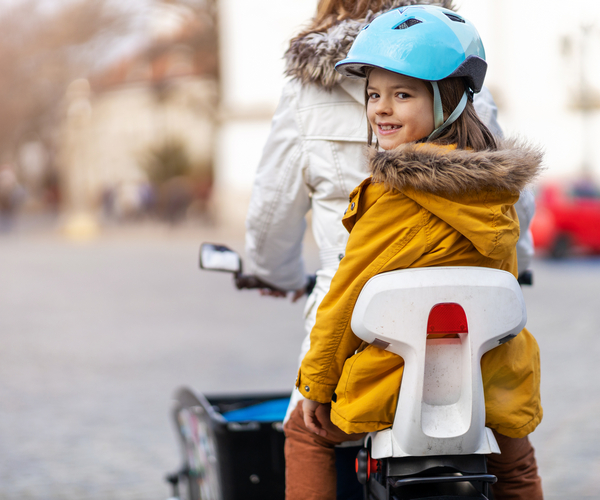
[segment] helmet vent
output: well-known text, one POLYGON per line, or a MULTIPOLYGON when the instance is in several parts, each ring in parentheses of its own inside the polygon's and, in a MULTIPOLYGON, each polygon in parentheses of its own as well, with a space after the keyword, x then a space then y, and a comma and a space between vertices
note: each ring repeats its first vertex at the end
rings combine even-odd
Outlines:
POLYGON ((409 28, 415 25, 422 23, 423 22, 419 20, 414 18, 411 18, 395 27, 394 29, 400 29, 400 30, 409 28))
POLYGON ((449 19, 455 22, 465 23, 465 20, 457 15, 452 14, 444 13, 449 19))

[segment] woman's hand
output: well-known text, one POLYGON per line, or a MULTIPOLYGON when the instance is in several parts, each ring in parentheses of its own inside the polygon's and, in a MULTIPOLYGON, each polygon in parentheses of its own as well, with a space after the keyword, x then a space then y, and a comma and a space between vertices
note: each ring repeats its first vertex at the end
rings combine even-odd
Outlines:
POLYGON ((316 413, 317 410, 322 404, 311 400, 306 399, 303 401, 303 405, 302 409, 304 414, 304 421, 305 425, 308 430, 313 432, 318 435, 323 437, 327 435, 327 431, 325 431, 321 423, 318 419, 316 413))
MULTIPOLYGON (((296 302, 305 295, 310 295, 312 292, 316 283, 316 275, 307 275, 307 284, 303 287, 292 292, 291 302, 294 303, 296 302)), ((269 285, 254 276, 255 280, 265 285, 265 287, 259 290, 261 296, 268 296, 280 298, 284 298, 288 296, 288 292, 269 285)))
MULTIPOLYGON (((283 298, 287 297, 288 292, 281 290, 277 290, 264 288, 259 290, 261 296, 269 296, 274 297, 283 298)), ((306 288, 302 288, 292 292, 292 296, 291 301, 294 302, 298 301, 300 298, 306 294, 306 288)))
POLYGON ((281 298, 285 298, 287 296, 287 292, 282 290, 278 290, 267 288, 260 288, 259 292, 261 296, 269 296, 281 298))
POLYGON ((301 288, 301 289, 294 291, 292 297, 291 302, 294 303, 297 301, 307 293, 307 292, 306 288, 301 288))

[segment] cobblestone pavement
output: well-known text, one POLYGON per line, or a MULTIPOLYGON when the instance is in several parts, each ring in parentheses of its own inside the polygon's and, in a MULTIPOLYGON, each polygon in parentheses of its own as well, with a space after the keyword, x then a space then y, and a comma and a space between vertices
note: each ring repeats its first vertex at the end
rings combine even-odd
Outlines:
POLYGON ((600 257, 571 259, 563 262, 539 261, 534 263, 534 286, 524 291, 528 312, 528 327, 540 344, 542 367, 542 400, 544 408, 544 419, 531 438, 536 448, 547 499, 600 499, 600 421, 597 417, 600 409, 600 257))
MULTIPOLYGON (((183 384, 205 392, 287 390, 295 378, 297 350, 302 338, 302 305, 234 290, 228 275, 197 271, 198 242, 222 241, 241 251, 241 238, 201 230, 172 231, 160 230, 111 233, 87 244, 73 244, 56 236, 28 235, 0 237, 0 495, 0 499, 136 499, 161 500, 170 495, 162 476, 179 465, 179 453, 169 415, 171 394, 183 384)), ((542 348, 545 419, 532 438, 537 450, 548 499, 600 498, 597 491, 600 463, 599 332, 600 259, 580 259, 559 263, 535 262, 535 286, 526 292, 530 326, 542 348)))

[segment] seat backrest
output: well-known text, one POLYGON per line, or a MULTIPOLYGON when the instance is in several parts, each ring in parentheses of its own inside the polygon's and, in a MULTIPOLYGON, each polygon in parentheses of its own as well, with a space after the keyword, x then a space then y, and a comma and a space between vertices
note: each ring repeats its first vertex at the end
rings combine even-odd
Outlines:
POLYGON ((483 353, 519 334, 526 322, 526 310, 520 287, 512 274, 496 269, 472 267, 432 267, 394 271, 374 276, 363 288, 356 303, 352 318, 352 330, 362 340, 401 356, 405 363, 394 424, 391 429, 378 433, 372 444, 372 457, 379 458, 390 456, 489 453, 498 449, 493 436, 485 427, 485 406, 480 364, 483 353))

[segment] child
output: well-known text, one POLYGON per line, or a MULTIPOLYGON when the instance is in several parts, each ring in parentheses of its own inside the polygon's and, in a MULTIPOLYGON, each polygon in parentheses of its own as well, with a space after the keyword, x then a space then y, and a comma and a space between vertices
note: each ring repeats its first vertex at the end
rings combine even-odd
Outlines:
MULTIPOLYGON (((415 6, 397 9, 380 16, 360 33, 346 58, 336 66, 341 73, 367 78, 366 97, 370 138, 373 132, 382 151, 370 155, 371 176, 354 190, 342 224, 351 232, 343 260, 321 305, 311 335, 311 347, 300 368, 296 385, 307 400, 297 406, 286 425, 286 499, 330 499, 335 497, 335 473, 332 448, 338 443, 392 426, 403 369, 403 358, 371 345, 364 345, 351 331, 350 320, 356 299, 365 283, 375 274, 410 267, 449 266, 484 266, 518 273, 515 245, 520 232, 514 205, 521 190, 540 170, 541 153, 512 143, 498 144, 474 112, 471 95, 481 89, 486 69, 483 46, 473 25, 450 10, 429 6, 415 6)), ((500 480, 494 491, 495 499, 542 499, 541 485, 532 448, 527 438, 543 418, 539 390, 539 351, 534 337, 525 329, 518 336, 485 354, 481 361, 486 403, 486 425, 493 429, 503 454, 489 457, 488 467, 500 480)))

